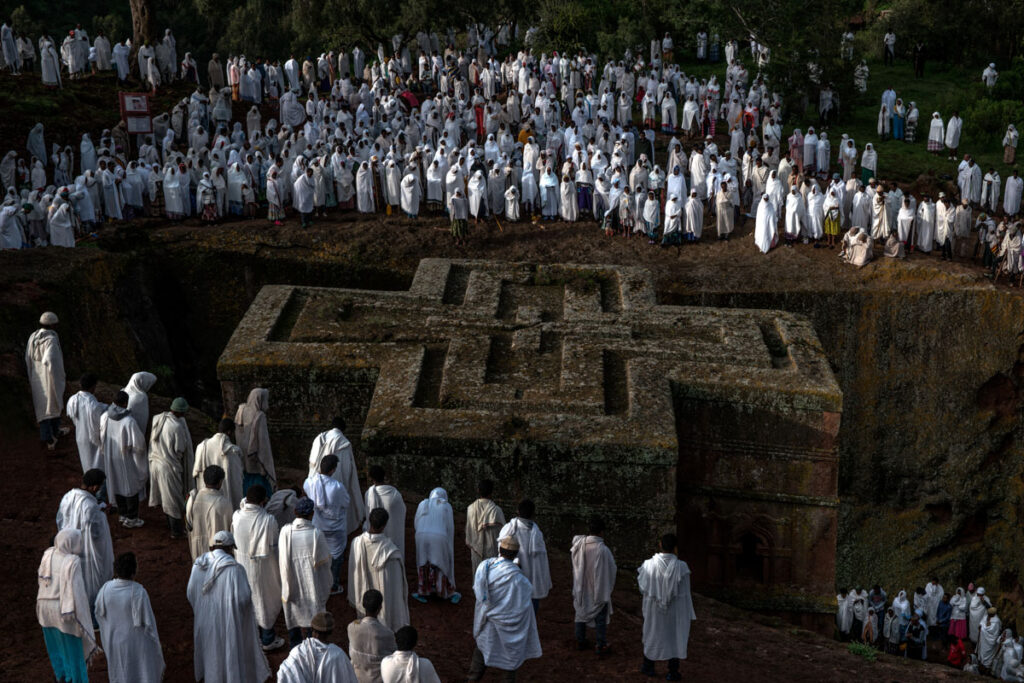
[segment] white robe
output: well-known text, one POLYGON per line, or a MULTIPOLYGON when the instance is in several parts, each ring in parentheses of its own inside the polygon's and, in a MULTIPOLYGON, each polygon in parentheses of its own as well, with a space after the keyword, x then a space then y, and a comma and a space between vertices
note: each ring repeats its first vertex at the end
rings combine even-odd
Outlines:
MULTIPOLYGON (((232 443, 226 434, 217 433, 200 443, 195 451, 194 463, 191 474, 198 487, 202 482, 202 473, 209 465, 217 465, 225 471, 225 477, 220 490, 228 500, 233 511, 238 508, 243 497, 242 492, 244 468, 242 451, 238 446, 232 443)), ((268 496, 272 493, 268 491, 268 496)))
POLYGON ((339 463, 332 477, 344 486, 347 491, 349 500, 346 512, 346 535, 353 533, 361 527, 366 515, 362 494, 359 487, 358 473, 350 442, 339 429, 333 428, 318 435, 314 441, 310 452, 308 477, 312 477, 319 472, 321 459, 328 454, 337 455, 339 463))
POLYGON ((65 386, 65 374, 62 351, 56 331, 40 328, 30 336, 26 348, 25 359, 37 422, 61 416, 65 386))
POLYGON ((314 206, 314 198, 315 182, 313 177, 303 174, 297 178, 293 184, 293 206, 299 213, 308 214, 313 212, 314 206))
POLYGON ((102 468, 107 476, 107 492, 110 500, 114 501, 117 495, 129 497, 144 491, 148 473, 148 466, 145 440, 141 430, 135 420, 128 411, 112 404, 101 417, 100 424, 101 440, 102 468))
POLYGON ((278 546, 278 553, 281 582, 281 596, 286 624, 289 629, 299 627, 308 628, 316 614, 325 610, 332 586, 331 555, 324 534, 305 518, 296 518, 294 522, 281 529, 278 546))
POLYGON ((281 579, 278 555, 279 527, 274 517, 261 506, 243 502, 241 508, 233 513, 231 527, 236 546, 235 559, 245 570, 250 589, 256 623, 264 629, 272 629, 282 608, 281 599, 281 579))
MULTIPOLYGON (((402 557, 405 558, 405 527, 406 507, 400 493, 395 487, 385 484, 369 486, 365 495, 365 504, 367 515, 375 508, 385 509, 388 513, 389 519, 383 533, 394 543, 402 557)), ((364 531, 369 531, 369 523, 367 519, 363 526, 364 531)))
POLYGON ((455 583, 454 572, 454 527, 453 512, 444 489, 436 488, 431 492, 430 497, 420 502, 415 515, 414 522, 417 557, 416 561, 417 567, 423 567, 429 564, 439 569, 454 587, 455 583))
POLYGON ((1006 179, 1004 193, 1003 207, 1006 214, 1012 216, 1017 214, 1020 209, 1022 190, 1024 187, 1024 178, 1011 176, 1006 179))
POLYGON ((303 486, 305 493, 316 506, 312 523, 324 535, 331 557, 337 558, 342 556, 346 547, 348 534, 347 511, 350 501, 348 493, 344 485, 331 477, 317 472, 306 479, 303 486))
POLYGON ((110 683, 160 683, 163 677, 165 665, 155 619, 148 594, 141 585, 132 580, 114 579, 103 585, 95 602, 95 614, 100 630, 110 683))
POLYGON ((128 383, 123 389, 128 395, 128 408, 142 432, 145 433, 149 420, 149 409, 148 392, 156 382, 156 376, 147 372, 139 372, 132 375, 128 383))
POLYGON ((690 571, 686 563, 669 553, 659 553, 644 562, 638 571, 638 581, 640 590, 643 595, 643 655, 654 662, 675 658, 686 659, 691 623, 695 618, 690 589, 690 571))
POLYGON ((58 531, 65 529, 76 529, 81 532, 83 547, 81 558, 81 566, 83 579, 90 601, 94 600, 102 585, 112 578, 114 557, 111 536, 105 513, 99 508, 99 503, 94 495, 80 488, 76 488, 68 492, 61 500, 56 517, 56 524, 58 531))
POLYGON ((305 638, 297 647, 291 650, 277 672, 277 683, 359 683, 352 665, 347 655, 337 645, 324 643, 314 637, 305 638))
POLYGON ((151 432, 149 454, 149 464, 151 479, 149 507, 161 506, 164 514, 177 519, 183 519, 185 500, 194 483, 192 476, 193 466, 193 448, 191 436, 185 419, 177 417, 171 412, 165 412, 154 417, 151 432))
POLYGON ((186 527, 189 532, 189 547, 194 560, 207 552, 214 536, 218 531, 231 529, 232 511, 221 490, 204 487, 198 491, 192 490, 186 503, 185 520, 186 527))
POLYGON ((442 683, 429 659, 420 657, 413 651, 397 651, 381 660, 381 676, 383 683, 442 683))
POLYGON ((544 599, 549 593, 551 586, 550 572, 547 552, 543 534, 535 522, 515 517, 501 529, 498 536, 499 540, 509 536, 515 536, 521 545, 517 557, 517 561, 533 588, 532 598, 536 600, 544 599))
POLYGON ((604 543, 602 537, 579 535, 574 537, 571 546, 571 558, 573 574, 572 592, 576 623, 585 623, 593 627, 595 617, 607 605, 606 621, 613 612, 611 598, 615 583, 617 567, 610 549, 604 543))
POLYGON ((416 175, 410 173, 403 178, 401 182, 401 206, 403 211, 410 215, 417 216, 419 211, 420 197, 421 193, 418 179, 416 175))
POLYGON ((1001 619, 996 615, 990 616, 986 615, 980 626, 977 654, 982 665, 989 668, 993 666, 996 653, 1002 628, 1001 619))
POLYGON ((187 597, 194 611, 194 662, 196 679, 220 683, 263 683, 272 674, 261 649, 250 591, 244 568, 228 554, 219 549, 202 555, 194 563, 187 588, 187 597))
POLYGON ((89 601, 83 582, 80 557, 82 550, 82 535, 77 529, 66 529, 57 533, 53 546, 45 551, 37 571, 38 587, 36 602, 36 615, 39 625, 45 628, 55 628, 64 633, 81 639, 83 658, 87 661, 96 648, 89 601))
POLYGON ((76 442, 78 449, 83 473, 95 468, 101 468, 100 449, 101 445, 100 434, 100 421, 102 414, 106 411, 107 405, 98 401, 93 394, 85 391, 79 391, 68 400, 66 410, 68 416, 74 424, 76 442))
POLYGON ((517 564, 502 557, 488 559, 480 564, 474 578, 475 605, 473 635, 487 666, 505 670, 517 670, 525 660, 539 658, 542 654, 532 602, 534 590, 529 580, 517 564))
POLYGON ((777 237, 778 228, 777 224, 778 222, 773 202, 762 198, 757 207, 754 236, 755 242, 759 250, 763 253, 767 253, 772 247, 777 237))
POLYGON ((364 616, 361 600, 364 593, 371 588, 380 591, 384 597, 382 610, 378 619, 393 632, 410 623, 408 605, 408 587, 402 556, 397 547, 383 534, 373 534, 367 531, 352 541, 348 566, 348 599, 360 617, 364 616))
POLYGON ((985 596, 975 594, 970 600, 968 631, 969 637, 972 642, 978 643, 979 635, 979 629, 986 616, 987 610, 991 605, 985 596))

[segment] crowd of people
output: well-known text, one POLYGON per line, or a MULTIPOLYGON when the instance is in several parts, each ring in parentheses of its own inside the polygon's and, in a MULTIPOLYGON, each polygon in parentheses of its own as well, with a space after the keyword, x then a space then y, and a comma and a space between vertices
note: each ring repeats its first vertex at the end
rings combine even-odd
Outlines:
MULTIPOLYGON (((193 447, 186 399, 175 398, 168 411, 150 416, 149 393, 157 379, 152 373, 136 372, 107 406, 96 397, 97 377, 82 376, 79 391, 65 401, 65 373, 55 313, 46 312, 28 342, 25 358, 41 443, 52 451, 72 426, 83 473, 80 486, 65 493, 57 509, 55 536, 38 569, 37 614, 56 679, 85 683, 88 661, 102 644, 111 683, 160 682, 165 668, 154 611, 145 588, 134 580, 139 562, 132 552, 115 553, 107 516, 131 530, 144 526, 139 506, 145 501, 165 516, 171 544, 187 537, 193 563, 185 594, 194 611, 194 664, 196 681, 252 683, 272 675, 265 652, 291 648, 276 677, 286 683, 440 683, 432 663, 415 653, 418 637, 409 600, 461 602, 455 581, 455 522, 446 489, 434 488, 413 514, 415 549, 406 550, 407 505, 380 465, 369 465, 365 491, 342 418, 313 439, 305 482, 290 488, 278 480, 268 427, 269 391, 255 387, 233 417, 221 420, 217 433, 193 447), (348 652, 337 646, 330 596, 345 594, 359 617, 347 626, 348 652), (414 560, 417 578, 411 593, 405 570, 414 560), (275 630, 283 611, 285 635, 275 630)), ((532 500, 523 499, 510 520, 492 499, 494 482, 482 480, 466 512, 465 537, 473 570, 474 646, 467 670, 468 680, 480 680, 489 667, 511 682, 524 661, 543 655, 535 616, 552 587, 547 549, 532 500)), ((642 673, 653 677, 656 662, 667 661, 667 680, 680 680, 694 614, 688 565, 676 556, 677 539, 671 532, 660 539, 659 551, 638 569, 638 584, 643 597, 642 673)), ((618 570, 600 518, 594 517, 570 545, 574 633, 579 650, 608 655, 607 627, 618 570)))
MULTIPOLYGON (((871 141, 860 148, 847 133, 836 139, 810 125, 783 136, 783 103, 759 72, 748 71, 739 42, 726 43, 724 80, 687 75, 675 61, 672 37, 652 41, 649 55, 628 52, 603 64, 593 54, 535 54, 529 49, 500 56, 510 41, 505 25, 496 32, 471 28, 465 51, 454 48, 455 35, 419 34, 409 41, 399 36, 369 56, 358 47, 285 62, 213 55, 203 74, 189 53, 175 70, 176 46, 170 30, 157 48, 139 50, 139 71, 196 83, 195 92, 153 119, 153 134, 132 138, 122 122, 93 141, 86 132, 77 147, 46 147, 41 123, 28 134, 28 159, 13 150, 0 163, 0 180, 7 189, 0 215, 0 244, 7 248, 50 244, 69 246, 104 222, 158 214, 174 221, 193 216, 206 222, 263 216, 278 226, 292 213, 306 226, 329 211, 446 216, 457 242, 469 238, 471 221, 557 220, 595 224, 607 235, 635 236, 665 246, 701 241, 706 227, 724 241, 748 218, 754 221, 754 242, 762 252, 799 243, 839 250, 844 261, 863 266, 881 245, 886 256, 939 251, 945 259, 983 256, 984 266, 1016 276, 1022 271, 1019 215, 1023 181, 1014 167, 1004 180, 994 166, 983 171, 966 153, 956 172, 957 193, 907 196, 896 184, 878 180, 879 156, 871 141)), ((959 159, 963 119, 932 113, 926 140, 918 142, 919 110, 889 87, 881 94, 878 139, 895 138, 959 159)), ((817 100, 821 123, 828 127, 840 105, 831 84, 821 82, 817 100)), ((703 32, 696 39, 698 60, 717 59, 718 39, 703 32)), ((1019 134, 1011 122, 1004 137, 1004 163, 1013 164, 1019 134)), ((756 69, 771 59, 767 48, 752 40, 749 58, 756 69)), ((857 85, 867 87, 866 65, 856 70, 857 85)), ((999 76, 991 65, 981 77, 988 85, 999 76)), ((68 39, 90 45, 79 27, 68 39)))
POLYGON ((837 596, 836 628, 840 639, 864 643, 888 654, 928 661, 930 641, 935 649, 940 649, 948 664, 968 672, 991 675, 999 680, 1020 683, 1024 680, 1024 637, 1015 638, 1012 629, 1004 628, 997 611, 985 588, 969 583, 967 588, 957 587, 953 594, 946 592, 938 578, 933 577, 924 587, 917 587, 911 597, 902 589, 890 603, 885 590, 876 584, 869 592, 860 587, 850 590, 842 588, 837 596))

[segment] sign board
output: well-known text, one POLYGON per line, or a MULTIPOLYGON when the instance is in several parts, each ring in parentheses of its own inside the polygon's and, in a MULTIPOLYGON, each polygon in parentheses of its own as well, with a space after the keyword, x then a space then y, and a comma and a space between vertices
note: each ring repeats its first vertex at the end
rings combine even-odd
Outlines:
POLYGON ((139 93, 119 92, 121 118, 126 124, 127 131, 132 134, 152 134, 152 124, 149 97, 146 93, 139 93))

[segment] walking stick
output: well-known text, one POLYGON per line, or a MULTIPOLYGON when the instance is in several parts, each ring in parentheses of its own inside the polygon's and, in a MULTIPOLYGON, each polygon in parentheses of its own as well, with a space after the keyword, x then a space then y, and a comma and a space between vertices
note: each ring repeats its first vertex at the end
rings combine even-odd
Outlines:
POLYGON ((496 223, 499 228, 499 231, 503 233, 503 229, 501 224, 497 217, 495 213, 494 218, 494 219, 496 223))

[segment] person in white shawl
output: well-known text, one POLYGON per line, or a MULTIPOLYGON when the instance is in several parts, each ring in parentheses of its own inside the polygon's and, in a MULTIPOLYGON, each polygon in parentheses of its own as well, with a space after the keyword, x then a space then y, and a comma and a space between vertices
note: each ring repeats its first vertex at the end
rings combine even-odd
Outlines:
POLYGON ((50 451, 55 449, 59 435, 67 432, 59 426, 65 388, 65 374, 62 351, 58 335, 54 329, 58 322, 58 317, 53 312, 44 312, 39 319, 40 328, 29 337, 25 354, 25 359, 32 396, 35 415, 40 428, 40 439, 50 451))
POLYGON ((392 631, 409 624, 408 590, 403 557, 394 543, 383 533, 389 518, 387 511, 382 508, 372 508, 368 517, 369 530, 353 540, 350 551, 349 564, 348 599, 360 617, 364 616, 361 598, 368 589, 375 589, 383 595, 383 604, 379 620, 392 631))
POLYGON ((654 675, 654 662, 668 660, 668 680, 681 680, 679 672, 679 659, 687 659, 687 650, 692 620, 696 620, 690 589, 690 571, 688 565, 675 555, 676 539, 675 534, 666 534, 661 538, 660 552, 644 562, 638 571, 638 582, 640 591, 643 596, 643 659, 642 672, 647 675, 654 675))
MULTIPOLYGON (((388 522, 383 533, 395 544, 403 558, 405 557, 405 527, 406 507, 400 492, 393 486, 386 483, 386 473, 380 465, 374 465, 369 468, 368 474, 371 484, 365 494, 365 507, 367 511, 377 508, 383 508, 388 513, 388 522)), ((368 515, 363 525, 363 531, 370 530, 368 515)))
POLYGON ((128 408, 143 434, 147 432, 149 424, 149 403, 148 392, 156 382, 156 376, 148 372, 138 372, 132 375, 128 383, 122 390, 129 396, 128 408))
POLYGON ((418 632, 411 626, 404 626, 395 633, 396 648, 393 653, 383 658, 380 669, 383 683, 442 683, 432 663, 428 659, 421 657, 413 651, 418 641, 418 632))
POLYGON ((203 486, 199 491, 193 489, 189 494, 185 509, 185 526, 189 533, 189 547, 194 560, 204 553, 210 544, 210 540, 218 531, 231 528, 232 509, 221 489, 224 479, 224 470, 217 465, 210 465, 202 472, 203 486))
POLYGON ((979 630, 987 612, 992 606, 990 601, 986 596, 984 587, 979 587, 975 593, 971 598, 969 608, 968 634, 972 642, 976 644, 979 642, 979 630))
POLYGON ((617 568, 611 550, 603 543, 604 523, 602 519, 594 517, 588 524, 588 534, 574 536, 571 546, 571 557, 573 576, 574 629, 578 649, 583 650, 590 646, 585 637, 587 626, 594 627, 596 634, 596 651, 599 656, 609 652, 606 634, 608 622, 613 611, 611 598, 615 583, 617 568))
POLYGON ((936 155, 942 151, 945 137, 945 126, 939 112, 933 112, 932 118, 930 122, 927 143, 927 147, 928 151, 936 155))
POLYGON ((914 209, 911 205, 911 197, 905 196, 897 216, 897 234, 899 241, 906 245, 911 238, 913 230, 916 213, 914 209))
POLYGON ((69 399, 66 406, 66 412, 75 427, 75 437, 83 473, 100 466, 100 419, 107 406, 97 400, 93 393, 97 383, 96 375, 86 374, 80 380, 80 390, 69 399))
POLYGON ((698 199, 696 189, 691 189, 688 201, 684 204, 686 240, 692 242, 701 240, 704 216, 704 210, 703 203, 698 199))
POLYGON ((525 660, 539 658, 542 654, 537 628, 535 609, 531 609, 534 588, 516 560, 521 550, 517 536, 506 536, 499 541, 499 557, 485 560, 478 568, 474 576, 474 593, 476 598, 473 633, 476 644, 472 657, 468 681, 480 681, 488 666, 506 672, 516 672, 525 660))
POLYGON ((302 175, 297 176, 293 184, 293 207, 300 213, 301 219, 301 228, 309 227, 312 223, 312 216, 314 209, 314 195, 316 183, 313 177, 313 167, 307 167, 302 175))
POLYGON ((172 538, 179 538, 183 533, 183 522, 186 496, 193 487, 193 444, 185 416, 189 407, 185 398, 179 397, 172 402, 170 411, 154 416, 150 437, 149 462, 151 480, 149 507, 161 507, 167 519, 172 538))
POLYGON ((194 464, 190 474, 198 484, 207 466, 216 465, 225 471, 225 479, 221 489, 228 501, 232 510, 237 509, 242 499, 244 460, 241 449, 230 440, 236 425, 230 418, 222 418, 219 424, 218 432, 200 443, 195 450, 194 464))
POLYGON ((101 491, 107 476, 99 469, 90 469, 82 476, 82 486, 69 491, 61 500, 56 517, 57 530, 76 529, 81 532, 83 545, 81 555, 82 575, 90 605, 94 605, 99 588, 112 577, 114 558, 111 535, 104 511, 100 507, 97 496, 101 491))
POLYGON ((421 501, 417 508, 414 521, 418 574, 418 590, 412 597, 421 602, 426 602, 429 595, 436 595, 457 605, 462 596, 456 591, 454 575, 454 527, 453 512, 444 488, 436 488, 431 491, 429 498, 421 501))
POLYGON ((757 207, 754 236, 756 246, 762 253, 766 253, 775 245, 778 231, 778 222, 775 207, 768 194, 763 194, 757 207))
POLYGON ((144 523, 138 516, 140 493, 144 492, 148 474, 148 466, 145 440, 141 430, 128 408, 128 395, 121 390, 101 418, 100 428, 102 467, 107 476, 107 492, 116 502, 121 524, 127 528, 141 527, 144 523))
POLYGON ((274 490, 276 485, 276 476, 272 450, 270 445, 266 414, 269 404, 269 391, 264 388, 254 388, 250 392, 245 403, 239 405, 234 418, 236 438, 244 457, 243 495, 248 486, 254 483, 260 483, 269 492, 274 490))
POLYGON ((506 219, 512 222, 517 222, 520 218, 520 212, 519 191, 514 184, 508 187, 504 192, 505 212, 506 219))
POLYGON ((315 615, 325 610, 332 584, 330 547, 323 533, 312 524, 316 506, 310 498, 303 498, 296 503, 295 510, 296 520, 282 528, 279 535, 278 554, 281 582, 281 597, 291 648, 301 642, 315 615))
POLYGON ((334 471, 333 478, 344 486, 348 494, 349 502, 346 513, 346 536, 361 528, 366 516, 362 493, 359 486, 359 476, 350 442, 343 432, 346 427, 344 419, 338 416, 332 419, 332 428, 318 435, 314 441, 310 452, 308 478, 319 473, 321 460, 330 453, 338 457, 338 466, 334 471))
POLYGON ((493 481, 486 479, 480 482, 477 489, 479 497, 467 509, 465 532, 465 542, 471 553, 472 570, 474 574, 477 568, 482 561, 488 558, 497 556, 498 534, 506 521, 502 509, 490 499, 493 492, 493 481))
POLYGON ((144 587, 134 581, 137 565, 135 554, 129 551, 118 556, 114 567, 115 577, 103 585, 96 600, 95 611, 107 664, 109 683, 160 683, 163 679, 165 664, 156 623, 149 596, 144 587))
POLYGON ((316 507, 312 523, 324 535, 331 558, 331 593, 340 593, 340 574, 350 526, 347 521, 347 510, 350 505, 350 498, 345 486, 334 478, 339 466, 339 457, 330 452, 320 460, 319 471, 311 474, 306 480, 303 487, 306 494, 316 507))
POLYGON ((401 180, 401 206, 403 210, 409 218, 414 218, 418 217, 421 193, 419 180, 416 174, 410 172, 401 180))
POLYGON ((314 615, 311 624, 311 635, 290 651, 287 658, 283 661, 277 673, 277 683, 359 683, 352 663, 343 650, 329 641, 335 628, 332 613, 324 611, 314 615))
POLYGON ((232 514, 231 529, 237 547, 236 559, 245 570, 250 588, 256 622, 259 629, 261 645, 264 651, 270 651, 283 647, 285 640, 275 636, 274 625, 282 608, 281 597, 281 578, 278 556, 279 526, 275 518, 263 508, 267 498, 267 491, 259 484, 251 486, 240 508, 232 514))
POLYGON ((36 617, 43 630, 44 640, 56 680, 83 683, 87 680, 87 662, 97 649, 88 597, 86 592, 81 565, 83 542, 81 532, 76 529, 65 529, 57 533, 53 546, 45 551, 38 569, 38 589, 36 601, 36 617))
POLYGON ((547 552, 543 534, 534 520, 535 508, 533 501, 524 498, 519 504, 516 517, 509 521, 499 532, 499 540, 511 536, 515 536, 519 548, 517 562, 533 588, 533 604, 535 613, 539 607, 539 601, 547 597, 552 584, 547 552))
POLYGON ((805 232, 808 237, 816 242, 821 239, 824 233, 824 203, 825 197, 820 191, 818 185, 814 184, 806 199, 807 205, 807 220, 805 226, 805 232))
POLYGON ((786 197, 785 211, 784 232, 787 246, 791 246, 799 236, 803 227, 807 220, 806 207, 804 200, 798 189, 794 186, 786 197))
POLYGON ((263 683, 272 675, 266 659, 260 647, 250 590, 245 570, 232 556, 235 544, 232 534, 225 529, 214 535, 209 551, 195 560, 187 587, 187 598, 194 611, 194 663, 196 680, 215 681, 225 683, 263 683))
POLYGON ((976 651, 982 666, 991 669, 994 663, 1000 635, 1002 631, 1002 622, 996 613, 996 609, 993 607, 988 609, 985 618, 980 622, 979 637, 976 651))

